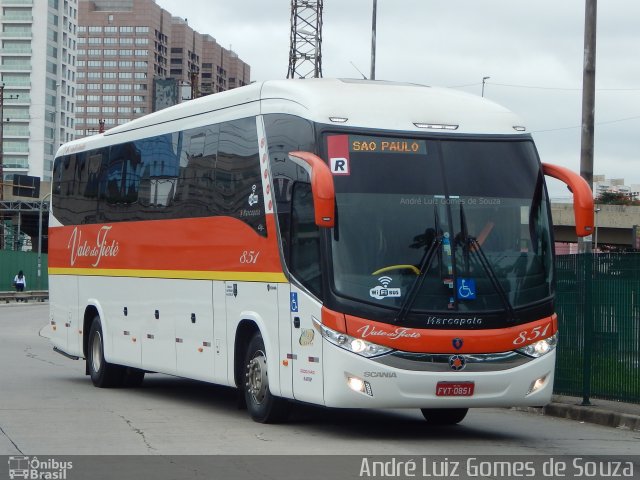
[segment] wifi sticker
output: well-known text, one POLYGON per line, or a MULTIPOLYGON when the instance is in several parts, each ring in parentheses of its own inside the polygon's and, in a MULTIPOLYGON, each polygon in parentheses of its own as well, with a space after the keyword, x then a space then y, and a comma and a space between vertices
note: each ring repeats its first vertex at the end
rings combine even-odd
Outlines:
POLYGON ((375 287, 370 290, 370 297, 380 300, 391 297, 401 297, 401 288, 390 288, 389 286, 392 281, 391 277, 384 276, 378 278, 379 285, 375 287))

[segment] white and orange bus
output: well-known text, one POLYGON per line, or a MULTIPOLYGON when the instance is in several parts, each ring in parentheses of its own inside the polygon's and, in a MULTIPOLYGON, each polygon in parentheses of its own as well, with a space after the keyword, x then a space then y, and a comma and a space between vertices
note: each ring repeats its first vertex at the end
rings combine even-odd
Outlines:
POLYGON ((573 190, 577 235, 589 235, 593 221, 592 191, 580 177, 564 168, 540 163, 532 138, 513 114, 488 100, 453 91, 407 84, 353 80, 311 79, 264 82, 184 103, 61 147, 55 161, 49 237, 50 326, 54 349, 72 358, 86 358, 86 372, 98 388, 140 384, 146 372, 159 372, 243 389, 249 413, 257 422, 278 422, 286 416, 290 400, 333 407, 380 408, 419 408, 430 423, 453 424, 462 420, 470 407, 546 405, 552 393, 558 323, 554 308, 554 246, 544 174, 563 180, 573 190))

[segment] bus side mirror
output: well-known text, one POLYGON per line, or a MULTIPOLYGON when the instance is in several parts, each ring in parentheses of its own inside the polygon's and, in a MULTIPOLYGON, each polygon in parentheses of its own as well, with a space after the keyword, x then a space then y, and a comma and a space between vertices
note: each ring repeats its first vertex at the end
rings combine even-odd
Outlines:
POLYGON ((331 172, 327 164, 318 156, 309 152, 296 151, 289 153, 289 159, 306 170, 310 177, 315 213, 315 222, 317 226, 330 228, 335 226, 335 193, 333 179, 331 172))
POLYGON ((590 187, 586 181, 579 175, 564 167, 545 163, 542 164, 544 174, 550 176, 559 180, 566 184, 573 195, 573 203, 577 236, 584 237, 592 234, 594 226, 594 206, 593 195, 590 187))

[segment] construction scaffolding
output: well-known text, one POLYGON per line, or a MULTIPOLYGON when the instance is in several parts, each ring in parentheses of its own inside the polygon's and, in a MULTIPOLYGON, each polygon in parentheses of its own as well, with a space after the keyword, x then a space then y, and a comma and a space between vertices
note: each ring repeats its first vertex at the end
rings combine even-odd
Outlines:
POLYGON ((287 78, 317 78, 322 77, 322 56, 321 52, 322 40, 322 20, 323 0, 292 0, 289 64, 287 78))
POLYGON ((0 250, 12 250, 16 251, 37 250, 39 243, 42 251, 47 251, 47 230, 48 224, 49 202, 39 201, 24 201, 15 200, 11 201, 0 201, 0 250))

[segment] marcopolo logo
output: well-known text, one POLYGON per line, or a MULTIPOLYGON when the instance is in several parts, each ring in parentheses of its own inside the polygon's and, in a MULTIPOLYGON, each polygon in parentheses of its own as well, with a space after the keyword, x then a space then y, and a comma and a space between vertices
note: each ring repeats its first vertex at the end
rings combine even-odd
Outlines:
POLYGON ((42 460, 37 457, 31 458, 27 456, 10 456, 8 461, 9 477, 11 480, 19 478, 30 480, 66 480, 68 477, 66 473, 74 467, 71 461, 60 461, 55 459, 49 458, 42 460))

